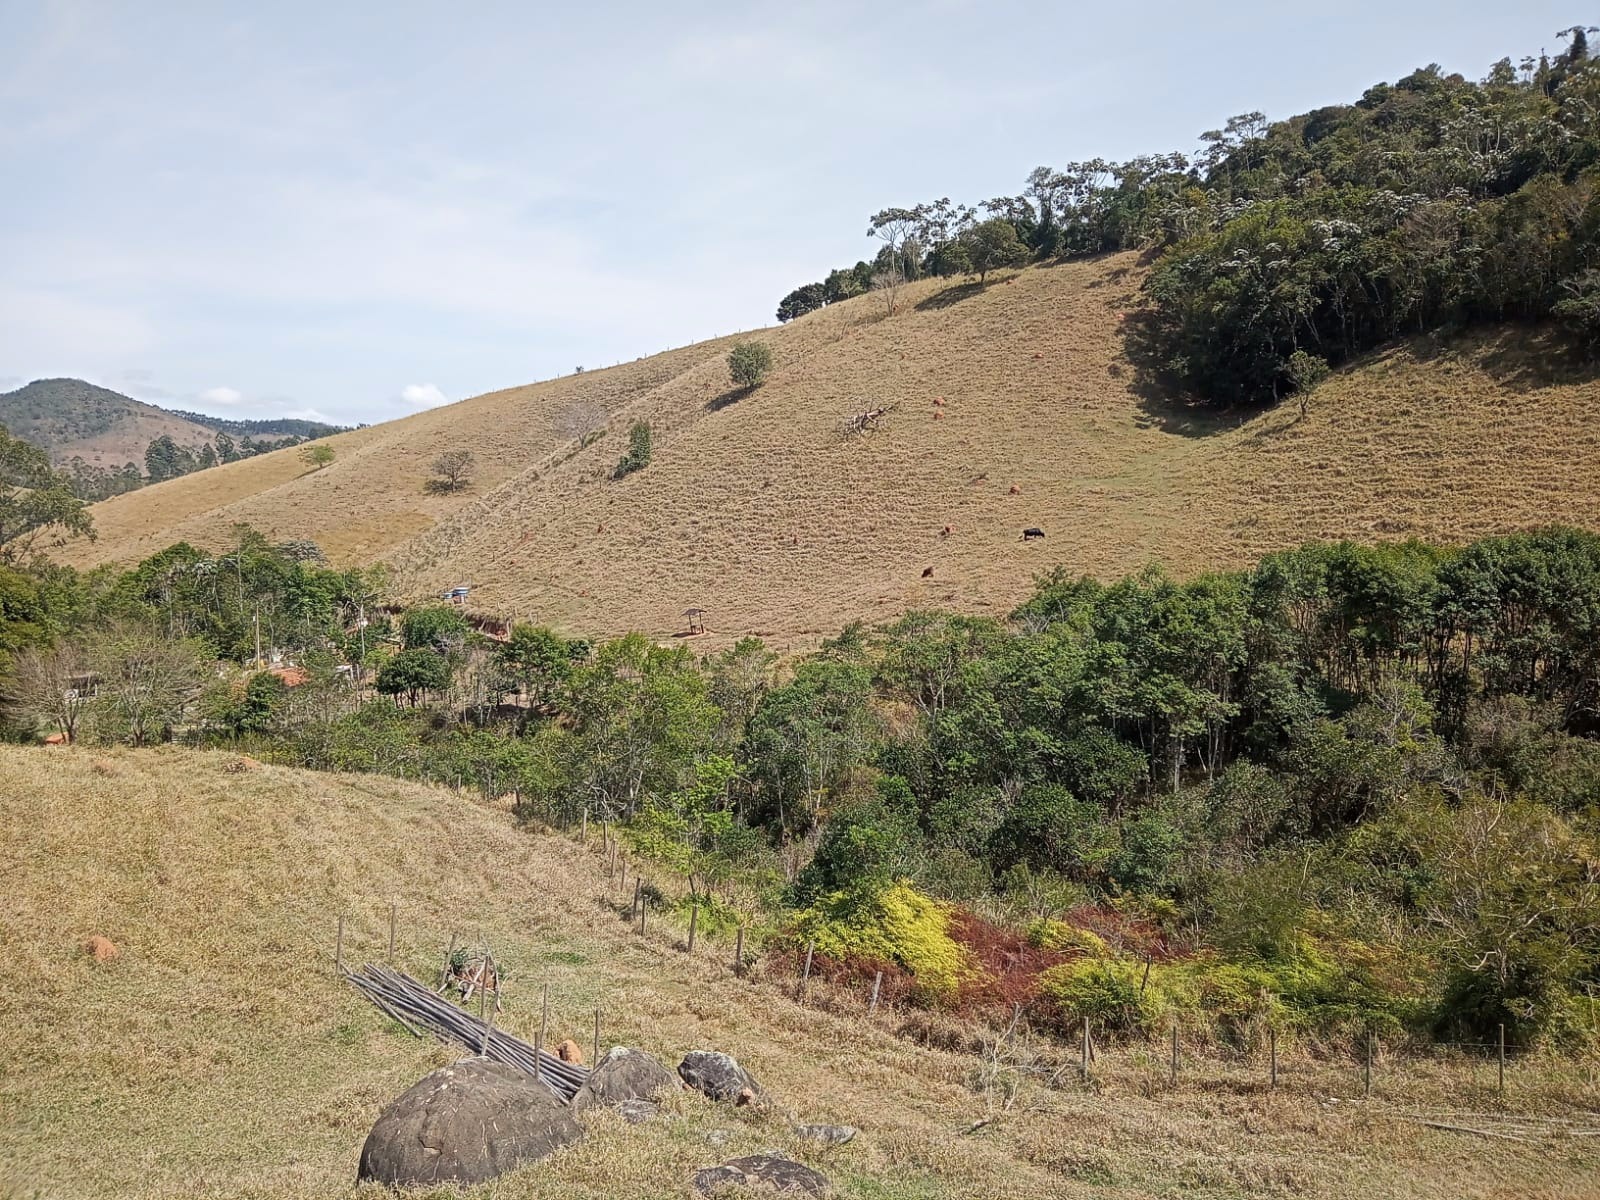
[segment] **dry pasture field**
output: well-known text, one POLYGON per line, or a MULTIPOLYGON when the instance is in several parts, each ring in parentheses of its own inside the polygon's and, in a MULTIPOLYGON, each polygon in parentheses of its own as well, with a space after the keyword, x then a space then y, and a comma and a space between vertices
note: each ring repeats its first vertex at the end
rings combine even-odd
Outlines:
POLYGON ((1600 1138, 1511 1141, 1426 1128, 1407 1118, 1439 1109, 1560 1117, 1600 1110, 1595 1063, 1517 1062, 1504 1100, 1494 1092, 1492 1070, 1444 1061, 1381 1063, 1373 1099, 1364 1101, 1351 1063, 1318 1063, 1286 1045, 1282 1088, 1268 1092, 1261 1063, 1197 1057, 1170 1091, 1163 1047, 1112 1047, 1087 1088, 1067 1072, 1056 1088, 987 1069, 982 1055, 925 1048, 897 1034, 895 1013, 869 1020, 852 1004, 802 1005, 769 980, 733 978, 727 944, 702 938, 692 959, 676 947, 683 933, 665 921, 642 938, 624 924, 595 848, 516 829, 507 815, 445 790, 376 777, 321 775, 184 749, 95 751, 0 747, 0 863, 8 887, 0 927, 9 979, 0 994, 0 1195, 8 1197, 232 1197, 280 1200, 351 1195, 360 1142, 383 1104, 453 1052, 409 1036, 333 977, 331 955, 338 914, 349 914, 346 950, 352 961, 384 956, 390 903, 398 906, 398 964, 421 977, 438 970, 450 932, 491 944, 508 978, 502 1026, 531 1039, 540 984, 551 984, 553 1035, 589 1044, 593 1007, 603 1007, 605 1042, 640 1046, 672 1064, 690 1047, 734 1052, 797 1119, 859 1125, 855 1142, 820 1154, 795 1143, 782 1116, 717 1108, 689 1093, 673 1098, 662 1119, 638 1128, 598 1114, 581 1144, 473 1193, 506 1199, 688 1197, 694 1169, 776 1145, 831 1175, 843 1195, 868 1200, 1070 1197, 1589 1197, 1600 1193, 1600 1138), (97 964, 79 948, 93 934, 112 938, 121 956, 97 964))
POLYGON ((1157 562, 1182 575, 1246 565, 1263 553, 1315 538, 1462 540, 1556 522, 1600 528, 1600 379, 1562 367, 1541 331, 1512 328, 1451 342, 1405 344, 1338 373, 1317 391, 1303 420, 1293 402, 1264 413, 1200 414, 1153 394, 1126 353, 1143 271, 1133 254, 1003 275, 986 288, 935 280, 908 285, 893 317, 878 296, 859 297, 763 332, 777 359, 771 379, 749 394, 730 389, 725 358, 738 336, 470 400, 334 438, 335 463, 310 473, 292 450, 204 472, 96 505, 100 541, 68 552, 74 562, 135 560, 180 539, 218 548, 242 520, 277 538, 313 537, 340 563, 388 561, 405 600, 470 583, 474 607, 595 637, 639 629, 661 637, 683 629, 683 609, 705 607, 711 646, 753 633, 784 649, 805 649, 852 620, 878 621, 920 606, 1002 615, 1027 594, 1037 573, 1058 565, 1107 578, 1157 562), (472 490, 444 497, 423 491, 432 457, 450 448, 471 449, 480 467, 472 490), (621 481, 610 478, 635 419, 654 426, 652 463, 621 481), (839 422, 852 412, 897 405, 872 433, 842 438, 839 422), (605 425, 606 434, 581 447, 572 430, 605 425), (1024 527, 1043 528, 1045 541, 1022 541, 1024 527))

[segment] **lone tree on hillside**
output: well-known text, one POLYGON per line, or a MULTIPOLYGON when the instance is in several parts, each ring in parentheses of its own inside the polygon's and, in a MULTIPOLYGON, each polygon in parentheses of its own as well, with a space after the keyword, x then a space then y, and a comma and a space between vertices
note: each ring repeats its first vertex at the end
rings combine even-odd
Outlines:
POLYGON ((758 387, 767 377, 773 367, 773 356, 770 348, 765 342, 753 341, 737 344, 728 356, 730 375, 734 384, 748 391, 758 387))
POLYGON ((320 470, 334 462, 335 453, 332 447, 322 443, 314 443, 305 447, 302 451, 301 456, 302 460, 314 470, 320 470))
POLYGON ((604 429, 609 415, 603 406, 591 399, 579 397, 569 402, 556 416, 552 424, 555 431, 563 440, 587 443, 591 436, 604 429))
POLYGON ((650 462, 652 449, 652 432, 650 424, 644 421, 638 421, 631 426, 629 449, 618 462, 613 474, 613 479, 620 479, 647 466, 650 462))
POLYGON ((463 449, 453 449, 442 453, 433 460, 431 467, 434 477, 428 481, 427 487, 430 492, 451 493, 463 490, 470 485, 475 469, 475 457, 471 451, 463 449))

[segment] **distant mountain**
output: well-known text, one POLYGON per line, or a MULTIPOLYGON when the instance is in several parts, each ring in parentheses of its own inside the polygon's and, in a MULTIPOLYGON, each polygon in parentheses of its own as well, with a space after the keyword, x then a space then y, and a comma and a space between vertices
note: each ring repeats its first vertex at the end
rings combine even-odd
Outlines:
POLYGON ((0 423, 14 434, 46 450, 59 465, 78 457, 86 466, 115 469, 131 462, 143 468, 146 447, 164 434, 180 447, 197 450, 213 442, 219 432, 234 438, 310 439, 341 431, 339 426, 298 419, 251 420, 222 418, 198 413, 164 409, 76 378, 36 380, 17 390, 0 395, 0 423))
POLYGON ((131 462, 142 466, 145 450, 151 441, 165 434, 180 446, 197 448, 214 440, 212 427, 78 379, 39 379, 15 391, 0 394, 0 422, 12 433, 42 448, 60 465, 77 456, 90 466, 115 468, 131 462))
POLYGON ((330 435, 351 428, 320 422, 293 418, 270 419, 230 419, 181 410, 166 410, 186 420, 213 430, 239 436, 260 437, 270 435, 279 437, 288 436, 311 439, 330 435))

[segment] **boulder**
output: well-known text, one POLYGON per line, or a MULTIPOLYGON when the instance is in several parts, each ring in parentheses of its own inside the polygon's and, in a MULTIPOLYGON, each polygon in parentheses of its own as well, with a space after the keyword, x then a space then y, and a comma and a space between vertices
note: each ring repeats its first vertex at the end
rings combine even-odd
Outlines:
POLYGON ((777 1154, 766 1153, 737 1158, 717 1167, 707 1168, 697 1172, 693 1180, 696 1190, 707 1194, 722 1186, 760 1187, 778 1192, 814 1196, 826 1196, 832 1191, 830 1181, 820 1173, 800 1163, 777 1154))
POLYGON ((749 1105, 761 1097, 761 1088, 733 1056, 722 1052, 697 1050, 688 1053, 678 1068, 679 1077, 689 1086, 701 1092, 714 1101, 749 1105))
POLYGON ((83 946, 84 953, 92 957, 95 962, 102 963, 111 961, 119 957, 120 952, 117 946, 108 938, 101 935, 94 935, 87 940, 83 946))
POLYGON ((582 1137, 582 1129, 567 1106, 546 1086, 517 1069, 475 1057, 436 1070, 396 1098, 379 1117, 368 1136, 359 1159, 358 1178, 398 1187, 447 1183, 474 1184, 490 1179, 527 1162, 538 1160, 582 1137))
POLYGON ((816 1124, 795 1125, 793 1132, 796 1137, 802 1140, 825 1146, 836 1146, 845 1144, 852 1140, 858 1132, 855 1127, 846 1125, 816 1124))
POLYGON ((679 1086, 671 1071, 649 1054, 627 1047, 613 1047, 597 1063, 571 1101, 573 1109, 579 1111, 592 1107, 614 1107, 629 1101, 644 1101, 653 1102, 679 1086))
POLYGON ((616 1106, 616 1111, 630 1124, 643 1124, 652 1119, 659 1111, 657 1104, 651 1101, 634 1099, 624 1101, 616 1106))

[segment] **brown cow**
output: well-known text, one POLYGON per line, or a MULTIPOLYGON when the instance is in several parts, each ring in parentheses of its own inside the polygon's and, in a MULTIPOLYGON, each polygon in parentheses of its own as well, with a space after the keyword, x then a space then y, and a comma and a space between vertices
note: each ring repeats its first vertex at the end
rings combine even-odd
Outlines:
POLYGON ((922 572, 921 578, 926 579, 932 577, 934 570, 933 566, 927 566, 922 572))

